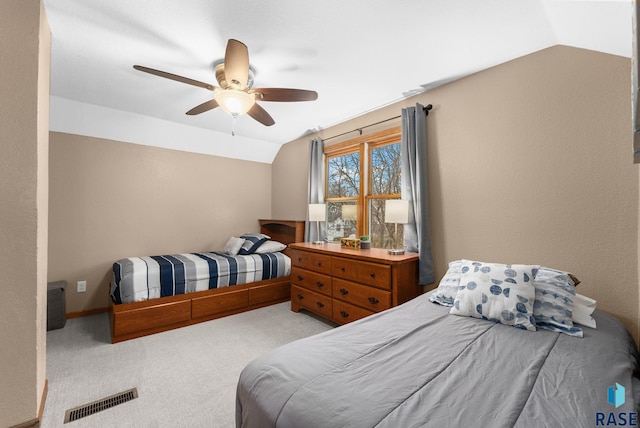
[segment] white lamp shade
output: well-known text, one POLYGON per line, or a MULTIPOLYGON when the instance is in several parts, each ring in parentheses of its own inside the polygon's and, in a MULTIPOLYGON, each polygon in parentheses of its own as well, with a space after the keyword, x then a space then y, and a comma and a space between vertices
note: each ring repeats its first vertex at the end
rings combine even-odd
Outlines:
POLYGON ((408 213, 409 205, 407 200, 385 200, 385 223, 393 223, 404 224, 408 223, 408 213))
POLYGON ((244 91, 232 89, 222 90, 216 91, 214 98, 223 110, 231 114, 245 114, 252 108, 255 103, 255 96, 244 91))
POLYGON ((355 221, 357 218, 357 206, 355 205, 343 205, 342 208, 342 219, 344 220, 355 221))
POLYGON ((309 204, 309 220, 312 221, 324 221, 326 216, 326 204, 309 204))

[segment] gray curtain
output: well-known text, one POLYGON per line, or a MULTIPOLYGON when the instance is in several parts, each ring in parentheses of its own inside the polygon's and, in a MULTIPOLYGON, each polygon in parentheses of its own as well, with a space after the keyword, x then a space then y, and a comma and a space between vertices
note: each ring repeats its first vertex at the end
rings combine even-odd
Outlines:
MULTIPOLYGON (((310 145, 309 179, 308 184, 308 204, 317 203, 325 203, 324 196, 324 143, 322 139, 318 138, 311 140, 310 145)), ((305 227, 305 241, 310 242, 326 239, 325 222, 320 222, 319 227, 320 236, 318 236, 316 222, 310 222, 308 219, 308 206, 305 227)))
POLYGON ((427 153, 427 136, 426 119, 427 115, 422 105, 416 103, 416 106, 402 109, 402 131, 401 150, 402 172, 402 199, 409 200, 409 223, 404 226, 404 240, 408 251, 419 252, 419 284, 426 285, 435 281, 430 237, 429 216, 427 153))

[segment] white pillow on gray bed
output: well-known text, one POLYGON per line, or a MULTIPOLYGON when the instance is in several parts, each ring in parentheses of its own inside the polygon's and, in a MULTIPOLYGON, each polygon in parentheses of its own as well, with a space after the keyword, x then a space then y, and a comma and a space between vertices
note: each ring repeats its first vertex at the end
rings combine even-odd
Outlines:
POLYGON ((532 331, 536 331, 536 325, 533 312, 533 306, 535 298, 535 291, 533 280, 539 266, 535 265, 503 264, 463 260, 462 265, 459 290, 449 313, 456 315, 467 316, 483 319, 532 331))
POLYGON ((237 237, 232 236, 227 242, 224 247, 223 252, 226 254, 234 256, 238 254, 239 251, 242 247, 245 242, 245 239, 237 237))
MULTIPOLYGON (((533 309, 536 329, 544 329, 564 333, 571 336, 582 337, 582 329, 573 324, 581 324, 595 329, 595 320, 590 316, 595 308, 595 301, 575 293, 575 287, 580 281, 570 273, 541 266, 536 272, 533 283, 535 290, 535 297, 533 309)), ((453 306, 454 301, 460 285, 460 279, 462 275, 462 260, 449 261, 449 268, 441 280, 437 289, 430 295, 430 301, 445 306, 453 306)))
POLYGON ((574 306, 572 316, 572 322, 595 329, 596 329, 596 320, 590 315, 595 311, 597 302, 596 300, 590 298, 577 293, 575 295, 574 306))
POLYGON ((255 251, 255 253, 262 254, 278 252, 283 251, 288 246, 280 242, 271 240, 267 240, 258 247, 255 251))

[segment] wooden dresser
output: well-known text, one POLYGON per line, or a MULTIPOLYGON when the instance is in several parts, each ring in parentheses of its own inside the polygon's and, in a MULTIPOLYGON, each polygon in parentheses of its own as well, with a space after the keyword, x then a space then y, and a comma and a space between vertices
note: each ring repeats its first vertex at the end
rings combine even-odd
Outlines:
POLYGON ((291 309, 296 312, 305 309, 341 324, 350 322, 403 303, 419 295, 422 291, 422 287, 418 285, 418 253, 406 253, 402 255, 389 255, 385 249, 351 249, 342 247, 335 243, 327 243, 320 245, 309 243, 296 243, 290 245, 292 262, 291 285, 291 309))

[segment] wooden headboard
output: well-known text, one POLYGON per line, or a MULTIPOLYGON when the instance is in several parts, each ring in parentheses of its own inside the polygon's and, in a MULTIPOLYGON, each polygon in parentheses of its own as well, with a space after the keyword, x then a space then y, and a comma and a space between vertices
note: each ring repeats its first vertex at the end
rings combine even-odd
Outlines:
POLYGON ((283 220, 261 219, 259 220, 261 232, 270 236, 272 240, 281 242, 287 244, 304 241, 304 236, 305 222, 298 220, 283 220))

